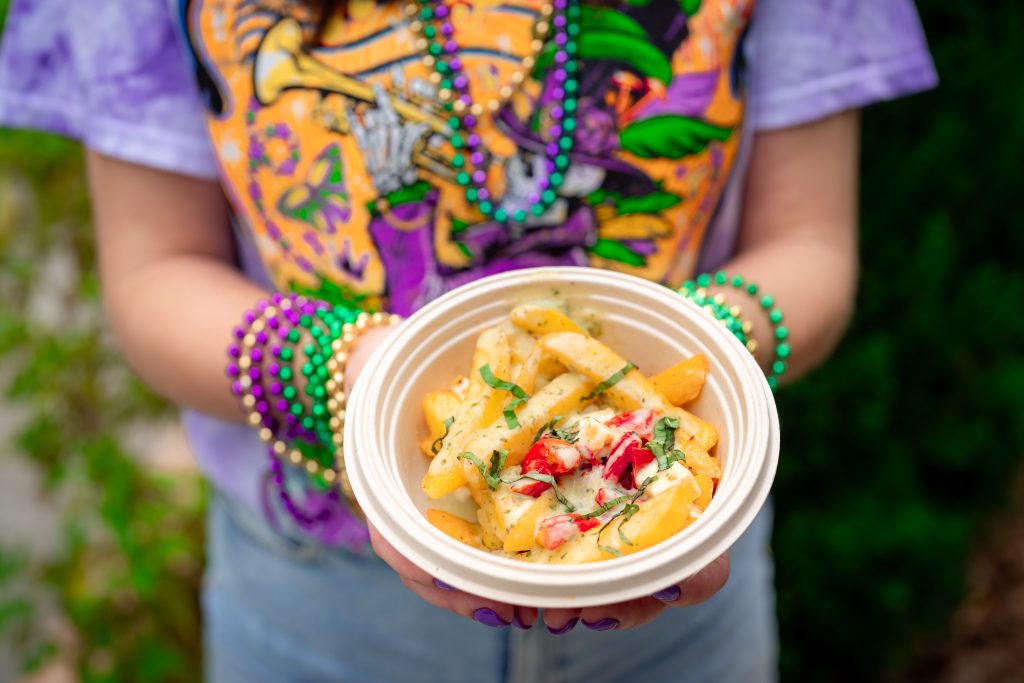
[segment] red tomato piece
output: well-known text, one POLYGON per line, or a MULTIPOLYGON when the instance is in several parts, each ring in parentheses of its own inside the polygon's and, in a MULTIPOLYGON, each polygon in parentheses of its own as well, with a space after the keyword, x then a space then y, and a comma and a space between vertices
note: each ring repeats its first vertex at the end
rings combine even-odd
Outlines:
POLYGON ((617 428, 621 430, 635 432, 640 435, 643 439, 648 440, 652 439, 655 413, 651 408, 642 408, 629 412, 620 414, 608 420, 606 424, 611 427, 617 428))
POLYGON ((637 474, 639 470, 654 460, 655 456, 651 451, 643 447, 637 447, 630 445, 628 455, 632 460, 632 467, 631 471, 632 483, 632 488, 638 488, 641 482, 637 481, 637 474))
POLYGON ((544 547, 553 551, 577 533, 575 522, 576 515, 570 514, 554 515, 541 522, 537 537, 538 542, 544 547))
POLYGON ((547 490, 552 487, 549 483, 528 479, 523 479, 510 485, 510 489, 514 492, 536 498, 543 494, 547 490))
POLYGON ((595 501, 599 507, 610 501, 623 495, 612 489, 605 487, 600 487, 595 496, 595 501))
POLYGON ((522 472, 540 471, 557 476, 566 474, 577 468, 581 460, 581 453, 570 443, 561 439, 551 438, 541 438, 530 449, 525 456, 522 463, 522 472))
POLYGON ((541 545, 550 550, 554 550, 578 533, 584 533, 600 525, 600 521, 595 518, 581 519, 579 513, 568 513, 549 517, 542 522, 539 529, 537 538, 541 545))
POLYGON ((605 480, 614 481, 620 481, 627 469, 632 463, 632 453, 631 446, 639 446, 641 442, 639 437, 633 433, 629 433, 622 436, 614 445, 606 461, 602 475, 605 480))

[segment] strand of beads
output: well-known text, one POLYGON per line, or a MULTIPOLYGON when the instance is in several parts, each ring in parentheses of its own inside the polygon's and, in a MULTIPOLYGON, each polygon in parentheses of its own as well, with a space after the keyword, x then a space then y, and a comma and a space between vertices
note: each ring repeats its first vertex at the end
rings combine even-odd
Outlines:
POLYGON ((229 361, 227 371, 232 380, 232 390, 248 413, 248 423, 259 428, 259 437, 267 444, 274 484, 285 508, 301 526, 308 528, 328 521, 339 506, 320 504, 315 511, 304 510, 286 491, 283 461, 301 467, 330 500, 336 500, 335 485, 340 485, 342 493, 351 501, 352 495, 339 455, 343 444, 344 369, 347 354, 359 333, 371 326, 396 323, 399 317, 367 313, 298 296, 276 294, 243 315, 243 326, 234 330, 235 341, 228 348, 229 361), (296 364, 305 380, 304 392, 309 402, 308 408, 299 398, 299 392, 294 383, 296 364), (300 364, 296 349, 305 336, 306 342, 299 351, 305 355, 300 364))
MULTIPOLYGON (((420 6, 410 27, 422 33, 418 43, 425 52, 424 62, 433 68, 440 87, 439 93, 451 115, 447 123, 452 131, 450 141, 456 151, 452 158, 456 182, 464 188, 467 201, 478 208, 483 215, 498 222, 524 222, 529 215, 540 216, 556 201, 558 189, 564 181, 577 125, 576 118, 579 68, 577 62, 580 13, 579 0, 553 0, 550 24, 543 12, 536 28, 537 34, 552 34, 551 82, 545 84, 545 91, 553 102, 547 112, 550 119, 544 153, 544 173, 528 196, 526 206, 512 206, 502 198, 493 197, 487 186, 487 158, 477 126, 484 107, 474 106, 470 92, 470 83, 447 7, 442 0, 418 0, 420 6)), ((523 62, 524 69, 513 74, 512 83, 519 84, 544 50, 544 41, 538 37, 531 46, 533 51, 523 62)), ((512 94, 511 85, 499 90, 499 97, 488 102, 487 109, 495 113, 512 94)))
POLYGON ((704 287, 687 288, 687 283, 678 291, 709 312, 718 320, 752 353, 756 352, 758 342, 751 338, 753 327, 751 323, 741 317, 741 309, 737 306, 728 306, 724 296, 720 294, 711 295, 704 287))
POLYGON ((462 70, 461 59, 457 56, 448 61, 444 58, 438 59, 433 55, 440 49, 432 47, 434 40, 451 39, 454 34, 454 27, 449 19, 450 9, 441 3, 424 14, 420 7, 422 0, 413 0, 405 5, 405 9, 411 30, 418 35, 416 42, 417 49, 427 53, 423 58, 424 65, 435 70, 428 75, 430 82, 439 87, 438 94, 446 111, 453 111, 459 114, 467 112, 479 118, 486 112, 497 113, 512 96, 517 88, 522 85, 544 48, 551 29, 550 19, 554 11, 554 6, 546 2, 539 10, 540 17, 533 27, 534 36, 530 46, 530 52, 522 61, 519 68, 511 73, 507 83, 499 88, 497 97, 490 98, 485 103, 473 102, 468 93, 469 80, 452 75, 452 68, 462 70), (440 27, 424 22, 424 15, 427 21, 436 18, 440 23, 440 27))
POLYGON ((267 444, 273 481, 286 510, 304 529, 326 521, 333 513, 331 509, 321 508, 316 515, 305 512, 291 497, 284 485, 284 472, 281 459, 286 458, 293 465, 301 467, 320 488, 330 489, 337 476, 333 469, 323 466, 321 462, 331 463, 330 450, 321 449, 326 455, 315 454, 317 443, 315 432, 300 411, 292 410, 295 390, 291 384, 293 348, 287 344, 299 341, 298 326, 302 317, 317 308, 326 309, 326 303, 309 301, 294 295, 286 297, 276 293, 269 302, 264 300, 243 316, 243 322, 249 328, 237 327, 234 333, 239 343, 230 345, 228 352, 237 362, 229 363, 228 374, 234 377, 240 370, 246 373, 232 383, 232 392, 240 398, 243 409, 248 410, 248 423, 259 427, 259 437, 267 444))
POLYGON ((354 500, 344 463, 344 431, 347 402, 347 396, 344 390, 346 368, 351 351, 360 336, 370 328, 396 325, 401 321, 401 317, 393 314, 361 312, 353 322, 344 324, 341 329, 341 336, 332 340, 330 344, 330 355, 326 363, 326 368, 329 374, 327 385, 328 398, 324 404, 328 414, 334 449, 334 462, 342 489, 350 499, 354 500))
MULTIPOLYGON (((758 284, 746 280, 739 274, 730 275, 724 271, 718 271, 713 274, 705 273, 699 275, 693 280, 685 282, 679 292, 692 299, 708 298, 707 289, 713 284, 721 286, 730 286, 754 298, 759 306, 766 312, 773 329, 775 345, 767 379, 768 384, 773 391, 777 390, 780 377, 786 372, 791 349, 788 342, 789 332, 788 328, 781 324, 783 320, 783 313, 775 304, 775 298, 769 294, 761 293, 758 284)), ((738 322, 742 331, 749 337, 753 331, 750 323, 741 321, 739 307, 735 306, 725 309, 725 296, 718 294, 710 298, 720 307, 712 312, 721 319, 723 309, 732 319, 725 324, 735 333, 734 327, 738 322)), ((757 341, 751 338, 741 339, 752 353, 757 352, 757 341)))

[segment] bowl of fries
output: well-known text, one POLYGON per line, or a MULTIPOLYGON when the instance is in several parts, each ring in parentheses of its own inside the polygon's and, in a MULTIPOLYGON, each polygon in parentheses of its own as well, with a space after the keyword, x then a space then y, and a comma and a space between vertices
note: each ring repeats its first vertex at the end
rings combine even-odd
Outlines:
POLYGON ((348 401, 345 435, 345 465, 355 495, 369 522, 402 554, 435 577, 467 592, 510 603, 540 607, 579 607, 620 602, 653 593, 702 569, 737 540, 763 505, 775 475, 779 445, 778 417, 771 392, 760 369, 741 343, 698 306, 658 284, 604 269, 560 267, 517 270, 469 283, 424 306, 384 341, 363 370, 348 401))

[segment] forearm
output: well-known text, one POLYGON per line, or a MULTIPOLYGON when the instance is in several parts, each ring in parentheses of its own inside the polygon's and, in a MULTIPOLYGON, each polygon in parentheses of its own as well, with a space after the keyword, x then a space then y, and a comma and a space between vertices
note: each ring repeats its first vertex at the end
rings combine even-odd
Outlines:
POLYGON ((225 374, 225 350, 231 338, 232 329, 239 324, 242 314, 267 294, 227 263, 199 255, 181 255, 160 260, 122 277, 106 289, 105 299, 108 317, 119 346, 130 366, 154 391, 176 403, 232 420, 242 420, 244 416, 229 389, 230 383, 225 374))
MULTIPOLYGON (((822 120, 792 128, 756 134, 754 139, 746 186, 736 255, 721 268, 758 284, 762 293, 770 294, 785 318, 780 323, 787 329, 789 352, 780 382, 794 381, 822 362, 836 346, 851 317, 856 291, 857 269, 857 175, 859 143, 859 113, 850 110, 822 120)), ((730 304, 740 304, 743 316, 751 321, 758 346, 757 359, 766 369, 773 360, 777 339, 773 337, 774 327, 759 299, 728 286, 722 290, 730 304)))

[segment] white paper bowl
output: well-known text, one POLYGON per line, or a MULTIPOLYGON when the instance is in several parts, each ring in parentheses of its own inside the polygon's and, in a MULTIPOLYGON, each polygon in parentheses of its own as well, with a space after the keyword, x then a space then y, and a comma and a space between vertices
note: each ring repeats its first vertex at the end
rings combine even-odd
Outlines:
POLYGON ((345 460, 354 493, 368 519, 397 550, 433 576, 464 591, 508 603, 541 607, 580 607, 619 602, 651 594, 697 572, 732 545, 752 521, 767 496, 775 474, 779 448, 778 417, 770 389, 752 357, 735 338, 696 305, 664 287, 638 278, 595 268, 560 267, 517 270, 470 283, 431 302, 407 320, 378 349, 360 375, 349 400, 345 433, 345 460), (700 399, 687 408, 716 426, 721 434, 717 450, 724 472, 712 504, 695 523, 662 543, 628 556, 595 563, 571 565, 544 565, 517 561, 476 550, 449 537, 428 522, 424 511, 438 505, 423 494, 420 484, 429 463, 417 446, 423 422, 421 400, 427 392, 449 387, 456 376, 467 373, 478 334, 503 319, 514 305, 554 295, 574 306, 584 306, 600 313, 603 341, 650 376, 692 354, 706 353, 712 368, 700 399))

